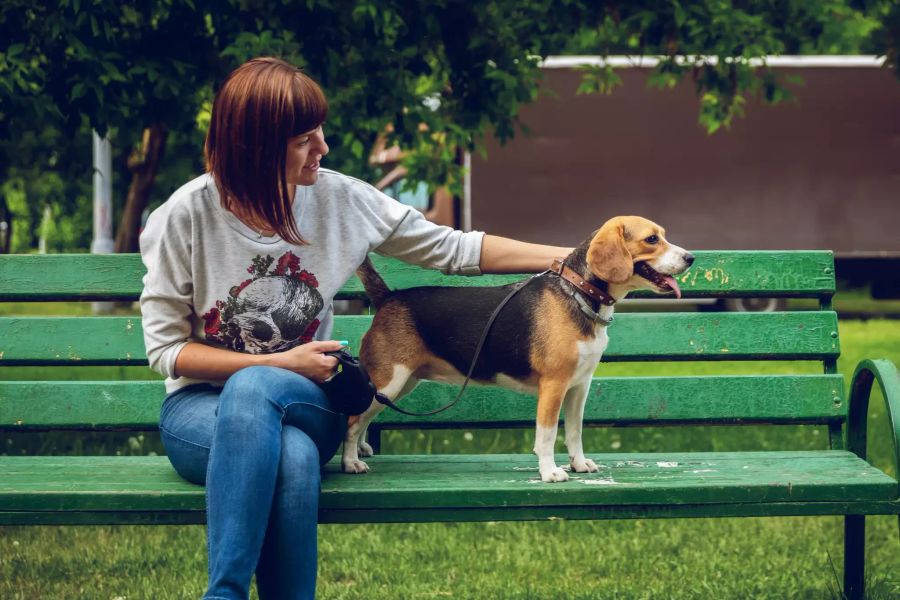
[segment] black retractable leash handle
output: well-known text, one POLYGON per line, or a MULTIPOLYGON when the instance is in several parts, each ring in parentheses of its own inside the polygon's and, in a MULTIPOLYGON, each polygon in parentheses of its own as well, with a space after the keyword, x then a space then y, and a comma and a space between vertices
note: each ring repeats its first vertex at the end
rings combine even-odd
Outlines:
POLYGON ((461 398, 467 386, 490 330, 498 315, 511 299, 534 279, 550 271, 545 271, 534 276, 516 287, 503 299, 490 316, 476 348, 474 356, 464 382, 456 397, 448 404, 435 410, 419 413, 406 410, 398 406, 382 393, 378 392, 361 363, 345 349, 323 353, 337 358, 339 362, 339 372, 327 381, 319 384, 328 396, 334 407, 342 413, 353 416, 363 413, 371 404, 372 398, 400 413, 412 416, 430 416, 444 411, 455 405, 461 398))
POLYGON ((351 355, 347 350, 343 349, 322 353, 338 359, 338 365, 335 374, 325 381, 317 384, 325 393, 329 400, 333 409, 343 414, 354 416, 361 414, 371 405, 373 396, 377 391, 374 385, 358 360, 351 355))

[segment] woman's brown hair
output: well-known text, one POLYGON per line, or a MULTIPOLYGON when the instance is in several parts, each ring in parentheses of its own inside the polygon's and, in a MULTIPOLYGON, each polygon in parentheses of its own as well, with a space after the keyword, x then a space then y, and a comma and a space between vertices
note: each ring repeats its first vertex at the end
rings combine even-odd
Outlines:
POLYGON ((206 169, 213 175, 224 208, 229 211, 236 207, 243 218, 266 224, 285 240, 295 244, 305 244, 294 220, 285 172, 286 152, 289 138, 314 130, 325 121, 328 109, 327 101, 320 87, 299 69, 280 59, 272 57, 262 57, 249 60, 229 74, 216 94, 205 144, 206 169))

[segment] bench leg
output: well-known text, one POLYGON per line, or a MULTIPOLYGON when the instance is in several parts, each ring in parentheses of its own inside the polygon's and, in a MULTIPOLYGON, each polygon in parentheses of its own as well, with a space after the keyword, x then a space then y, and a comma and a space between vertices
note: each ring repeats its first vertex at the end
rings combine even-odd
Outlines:
POLYGON ((847 600, 862 600, 864 591, 865 545, 865 515, 845 515, 845 522, 844 584, 844 595, 847 600))
POLYGON ((370 425, 367 431, 367 440, 373 450, 374 454, 380 454, 381 450, 381 428, 374 425, 370 425))

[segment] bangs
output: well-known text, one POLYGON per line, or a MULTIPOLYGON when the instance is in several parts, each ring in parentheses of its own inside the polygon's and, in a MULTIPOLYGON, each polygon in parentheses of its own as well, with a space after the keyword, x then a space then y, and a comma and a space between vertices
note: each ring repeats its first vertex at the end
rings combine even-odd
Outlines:
POLYGON ((328 106, 327 101, 320 87, 311 79, 299 71, 292 79, 292 84, 290 88, 289 108, 287 112, 291 115, 290 119, 292 123, 285 129, 290 132, 289 137, 294 137, 312 131, 325 122, 328 112, 328 106))

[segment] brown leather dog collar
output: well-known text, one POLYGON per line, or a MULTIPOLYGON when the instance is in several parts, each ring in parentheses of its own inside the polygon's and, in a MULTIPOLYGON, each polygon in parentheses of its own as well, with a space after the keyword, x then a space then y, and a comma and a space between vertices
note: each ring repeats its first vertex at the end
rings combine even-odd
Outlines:
POLYGON ((555 259, 550 267, 550 271, 555 273, 573 285, 587 297, 598 302, 603 305, 611 306, 616 303, 616 299, 604 291, 596 287, 584 280, 582 276, 567 266, 561 259, 555 259))

